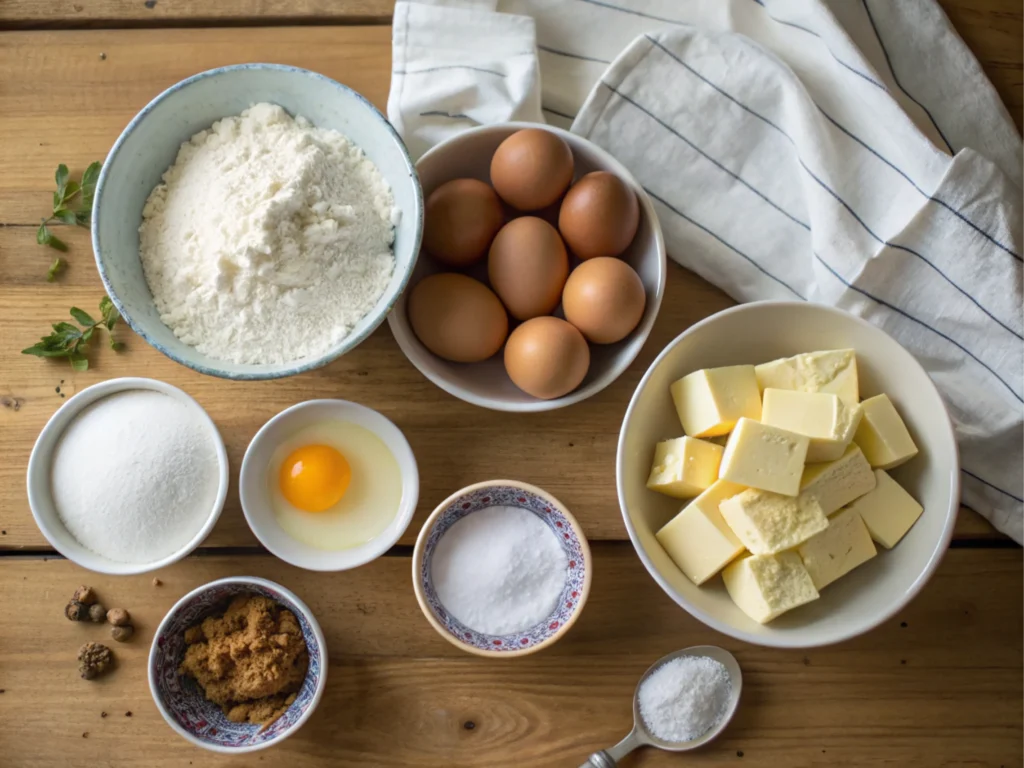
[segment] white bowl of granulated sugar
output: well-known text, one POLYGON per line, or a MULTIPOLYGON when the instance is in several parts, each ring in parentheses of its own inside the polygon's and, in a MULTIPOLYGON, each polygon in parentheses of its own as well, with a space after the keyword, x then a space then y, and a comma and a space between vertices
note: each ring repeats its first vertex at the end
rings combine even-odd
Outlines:
POLYGON ((276 64, 240 64, 196 74, 161 93, 132 120, 112 148, 99 177, 93 206, 92 237, 98 268, 109 295, 129 325, 150 344, 169 357, 204 374, 240 380, 279 378, 321 367, 357 346, 382 322, 406 286, 418 254, 423 220, 422 192, 412 160, 395 130, 369 101, 346 86, 314 72, 276 64))
POLYGON ((65 402, 42 429, 31 454, 27 474, 28 499, 33 516, 43 535, 57 551, 80 566, 96 572, 119 575, 137 574, 162 568, 188 555, 206 538, 221 514, 229 484, 227 454, 218 430, 203 408, 185 392, 164 382, 143 378, 118 378, 90 386, 65 402))

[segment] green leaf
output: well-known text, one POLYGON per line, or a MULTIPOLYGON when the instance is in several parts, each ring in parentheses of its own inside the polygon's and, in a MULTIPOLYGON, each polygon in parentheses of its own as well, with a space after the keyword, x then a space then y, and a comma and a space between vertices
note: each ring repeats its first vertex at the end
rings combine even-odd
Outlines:
POLYGON ((120 317, 119 312, 109 297, 104 296, 99 305, 100 310, 102 314, 103 322, 108 331, 112 331, 120 317))
POLYGON ((62 191, 58 190, 53 193, 53 209, 56 210, 62 206, 64 201, 62 191))
POLYGON ((76 307, 71 307, 70 312, 71 316, 81 325, 87 327, 95 326, 96 322, 88 313, 76 307))
POLYGON ((54 216, 65 224, 73 226, 78 223, 76 212, 63 208, 54 211, 54 216))
POLYGON ((52 324, 52 327, 55 333, 70 332, 80 336, 81 330, 70 322, 62 321, 52 324))
POLYGON ((95 326, 89 328, 83 333, 82 338, 82 343, 88 342, 91 338, 95 330, 95 326))
POLYGON ((68 246, 64 242, 54 235, 50 234, 46 243, 50 247, 61 252, 67 252, 68 246))
POLYGON ((75 213, 77 225, 86 228, 90 228, 91 210, 83 209, 75 213))
POLYGON ((47 244, 51 236, 44 221, 37 230, 37 244, 43 245, 47 244))
POLYGON ((89 365, 88 359, 81 356, 72 356, 70 359, 71 367, 76 371, 84 371, 88 369, 89 365))
POLYGON ((63 269, 65 264, 64 260, 56 256, 47 273, 47 282, 54 282, 57 276, 63 269))
POLYGON ((83 174, 81 184, 83 204, 91 206, 92 201, 102 166, 100 162, 94 162, 87 167, 83 174))
POLYGON ((110 346, 113 351, 118 352, 122 351, 125 347, 125 344, 123 342, 117 341, 111 336, 109 338, 110 342, 110 346))
POLYGON ((63 199, 69 176, 68 167, 64 164, 60 164, 55 173, 55 178, 58 191, 63 199))

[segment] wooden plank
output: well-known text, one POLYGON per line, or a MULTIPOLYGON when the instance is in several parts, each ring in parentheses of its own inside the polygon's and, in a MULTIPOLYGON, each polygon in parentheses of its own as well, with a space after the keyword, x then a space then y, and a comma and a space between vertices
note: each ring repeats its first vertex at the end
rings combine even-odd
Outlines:
MULTIPOLYGON (((57 285, 44 282, 45 268, 54 253, 34 244, 34 228, 27 225, 48 209, 54 165, 63 160, 77 173, 92 160, 103 157, 123 126, 155 93, 195 71, 229 63, 259 59, 315 68, 358 89, 382 107, 387 97, 391 33, 386 27, 223 30, 154 30, 0 34, 0 71, 14 73, 0 93, 0 135, 22 137, 0 145, 0 305, 9 310, 5 343, 0 350, 0 450, 11 459, 0 464, 0 538, 0 547, 44 547, 46 543, 31 520, 23 490, 23 472, 34 438, 61 401, 57 386, 67 395, 102 379, 125 375, 149 375, 182 387, 200 400, 221 427, 235 469, 251 436, 271 415, 296 402, 317 397, 344 397, 378 408, 405 429, 421 461, 421 504, 404 542, 411 542, 424 516, 449 493, 469 483, 490 477, 509 476, 537 483, 563 499, 575 511, 592 539, 624 538, 614 491, 614 448, 624 407, 644 370, 660 349, 689 325, 733 303, 723 293, 673 263, 660 318, 639 359, 610 389, 585 403, 555 413, 518 417, 484 411, 453 399, 430 384, 405 360, 385 328, 352 353, 324 370, 283 381, 233 384, 228 392, 217 379, 203 377, 169 361, 137 339, 129 339, 129 350, 119 357, 100 350, 94 370, 76 375, 63 363, 48 363, 18 354, 72 307, 94 308, 102 294, 86 232, 61 230, 71 245, 68 271, 57 285)), ((241 546, 254 544, 233 489, 223 516, 206 545, 241 546)), ((999 535, 975 513, 963 512, 957 535, 974 538, 999 535)))
MULTIPOLYGON (((408 557, 387 557, 343 576, 303 572, 266 557, 199 557, 161 572, 164 586, 152 587, 149 576, 112 578, 88 574, 68 562, 5 557, 0 564, 5 601, 18 609, 0 627, 0 717, 5 765, 83 765, 140 763, 151 767, 244 764, 192 749, 166 726, 151 701, 145 678, 146 655, 155 625, 181 593, 217 577, 243 573, 274 579, 300 594, 321 621, 330 654, 329 683, 317 713, 295 737, 266 755, 267 764, 311 766, 323 763, 424 766, 577 766, 589 752, 620 739, 631 725, 630 700, 638 675, 659 656, 686 645, 717 643, 735 652, 744 670, 744 699, 736 720, 720 741, 686 760, 708 765, 825 766, 1022 765, 1022 565, 1019 551, 951 550, 933 581, 906 611, 866 636, 835 647, 798 651, 757 648, 715 634, 668 601, 626 545, 606 544, 595 548, 595 582, 581 619, 564 640, 546 652, 502 664, 468 658, 435 634, 420 614, 410 587, 408 557), (120 666, 106 678, 90 683, 78 679, 73 656, 81 642, 106 636, 103 627, 69 624, 60 613, 67 596, 83 580, 96 586, 107 603, 126 606, 137 620, 138 636, 129 644, 115 646, 120 666)), ((629 764, 638 766, 679 766, 680 758, 650 750, 629 764)))
POLYGON ((58 0, 54 2, 40 2, 36 0, 5 0, 0 5, 0 28, 52 27, 57 28, 122 27, 187 25, 192 26, 209 26, 247 24, 325 23, 340 24, 389 23, 396 0, 215 0, 80 0, 58 0))
POLYGON ((141 108, 166 88, 195 73, 220 66, 256 61, 288 64, 315 70, 354 88, 384 110, 390 81, 390 27, 280 28, 276 29, 142 30, 127 31, 0 33, 0 72, 5 73, 0 95, 0 165, 0 225, 37 223, 50 209, 54 168, 63 161, 78 172, 94 160, 103 160, 121 131, 141 108))

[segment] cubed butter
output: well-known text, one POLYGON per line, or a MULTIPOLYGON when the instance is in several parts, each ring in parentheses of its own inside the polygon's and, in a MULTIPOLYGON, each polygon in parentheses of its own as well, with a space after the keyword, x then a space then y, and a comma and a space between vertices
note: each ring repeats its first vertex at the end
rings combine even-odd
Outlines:
POLYGON ((738 559, 723 570, 723 579, 729 595, 740 609, 754 620, 763 625, 792 609, 817 599, 819 595, 799 556, 793 552, 783 552, 776 555, 752 555, 738 559))
POLYGON ((682 572, 697 585, 704 583, 745 550, 743 545, 724 521, 718 508, 722 501, 743 491, 743 487, 719 479, 709 488, 694 499, 656 534, 657 539, 682 572))
POLYGON ((859 402, 859 388, 855 351, 850 349, 811 352, 776 360, 756 366, 755 373, 761 391, 771 388, 809 392, 819 392, 835 394, 851 407, 859 402))
POLYGON ((720 503, 720 511, 726 522, 743 545, 753 553, 760 555, 774 554, 795 547, 828 527, 828 520, 815 498, 801 496, 787 496, 755 489, 748 489, 720 503))
POLYGON ((806 456, 809 446, 809 438, 777 427, 763 424, 748 418, 740 418, 726 445, 718 477, 746 486, 792 496, 799 494, 806 456))
POLYGON ((778 427, 810 438, 806 462, 828 462, 840 458, 852 440, 862 417, 861 405, 848 405, 835 394, 768 388, 763 391, 762 408, 762 423, 778 427))
POLYGON ((711 437, 729 433, 741 417, 761 419, 761 400, 753 365, 741 365, 699 370, 676 381, 669 387, 681 423, 686 434, 692 437, 711 437))
POLYGON ((885 548, 891 548, 897 544, 922 514, 923 508, 913 497, 883 470, 875 470, 876 488, 856 501, 847 508, 861 515, 873 540, 885 548))
POLYGON ((899 466, 916 455, 918 450, 905 425, 888 396, 883 394, 867 399, 862 404, 863 415, 853 440, 858 444, 872 467, 880 469, 889 469, 899 466))
POLYGON ((706 441, 686 436, 657 443, 652 468, 646 485, 650 489, 677 498, 687 498, 696 496, 711 486, 717 479, 723 452, 722 447, 706 441))
POLYGON ((832 462, 820 464, 810 464, 805 468, 801 483, 800 497, 804 499, 814 498, 825 515, 830 515, 875 488, 876 479, 865 457, 856 444, 851 444, 840 458, 832 462))
POLYGON ((847 508, 832 517, 827 528, 799 546, 797 551, 816 589, 820 591, 826 586, 875 556, 877 552, 867 527, 855 509, 847 508))

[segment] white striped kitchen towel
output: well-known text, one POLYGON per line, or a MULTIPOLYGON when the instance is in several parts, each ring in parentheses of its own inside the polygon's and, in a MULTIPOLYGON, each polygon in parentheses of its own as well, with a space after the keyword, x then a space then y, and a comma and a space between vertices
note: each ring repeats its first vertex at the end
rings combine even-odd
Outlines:
POLYGON ((1022 149, 1019 135, 991 85, 934 0, 496 0, 435 0, 433 4, 397 3, 389 116, 416 153, 468 126, 514 119, 551 120, 599 144, 628 166, 656 203, 672 258, 742 301, 797 298, 838 306, 881 326, 917 356, 948 402, 961 448, 963 500, 1020 543, 1024 538, 1024 345, 1022 341, 1022 149))

